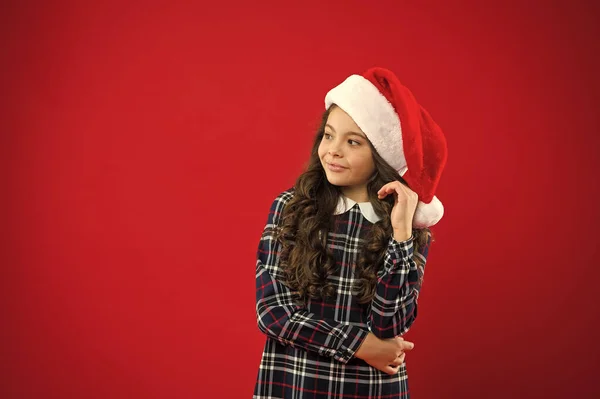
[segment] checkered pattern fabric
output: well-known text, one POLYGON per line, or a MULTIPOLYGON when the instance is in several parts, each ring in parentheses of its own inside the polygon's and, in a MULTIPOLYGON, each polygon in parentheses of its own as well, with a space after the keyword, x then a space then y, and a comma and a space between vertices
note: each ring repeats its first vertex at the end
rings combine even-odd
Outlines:
POLYGON ((267 337, 258 373, 254 394, 254 399, 281 398, 351 398, 356 399, 379 398, 409 398, 406 362, 396 375, 389 375, 374 368, 354 355, 369 332, 383 339, 406 334, 417 316, 417 298, 421 287, 424 268, 417 267, 413 256, 421 257, 425 264, 431 237, 419 252, 413 251, 413 237, 401 243, 390 237, 386 254, 379 270, 375 296, 371 304, 359 304, 350 291, 355 281, 353 270, 361 247, 373 224, 364 218, 357 203, 346 212, 335 216, 334 229, 328 234, 327 247, 332 251, 340 271, 330 277, 338 288, 336 298, 321 300, 309 300, 305 307, 296 304, 297 295, 282 283, 283 272, 279 265, 280 244, 274 238, 274 229, 280 222, 284 206, 292 198, 295 189, 291 188, 278 196, 273 202, 258 248, 256 270, 256 307, 258 327, 267 337))

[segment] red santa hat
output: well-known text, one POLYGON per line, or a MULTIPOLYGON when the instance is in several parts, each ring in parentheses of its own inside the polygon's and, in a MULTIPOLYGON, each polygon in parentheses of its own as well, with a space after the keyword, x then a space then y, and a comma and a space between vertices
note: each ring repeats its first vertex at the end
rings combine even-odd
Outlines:
POLYGON ((447 145, 443 132, 424 108, 420 106, 413 95, 390 70, 377 67, 368 70, 362 75, 352 75, 343 82, 328 92, 325 98, 326 110, 333 104, 337 105, 349 115, 366 135, 380 156, 397 170, 413 191, 418 194, 419 200, 413 220, 413 227, 424 228, 435 224, 443 217, 444 207, 435 194, 441 174, 447 159, 447 145))

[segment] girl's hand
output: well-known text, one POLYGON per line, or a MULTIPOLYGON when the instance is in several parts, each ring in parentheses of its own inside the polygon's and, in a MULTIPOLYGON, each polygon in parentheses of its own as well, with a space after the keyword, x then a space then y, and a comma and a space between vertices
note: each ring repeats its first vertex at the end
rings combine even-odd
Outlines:
POLYGON ((371 366, 387 374, 393 375, 399 372, 400 365, 404 363, 405 355, 405 351, 412 350, 415 345, 411 342, 405 341, 402 337, 398 337, 390 339, 380 339, 370 332, 356 353, 355 357, 362 359, 371 366))
POLYGON ((398 241, 404 241, 410 238, 412 234, 412 226, 414 214, 418 203, 418 195, 405 185, 397 181, 393 181, 384 185, 378 192, 378 197, 380 200, 384 198, 389 194, 393 194, 395 199, 394 205, 391 214, 391 223, 394 230, 394 238, 398 241))

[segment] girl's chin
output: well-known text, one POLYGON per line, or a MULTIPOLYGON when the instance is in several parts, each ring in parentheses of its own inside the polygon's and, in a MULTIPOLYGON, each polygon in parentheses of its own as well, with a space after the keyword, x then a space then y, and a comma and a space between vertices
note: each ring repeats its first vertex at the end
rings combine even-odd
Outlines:
POLYGON ((342 179, 334 177, 331 177, 327 176, 327 179, 330 184, 334 186, 341 187, 350 187, 353 185, 346 180, 347 179, 342 179))
POLYGON ((333 185, 340 186, 345 185, 344 182, 345 179, 342 179, 338 178, 340 177, 327 175, 327 179, 329 183, 333 185))

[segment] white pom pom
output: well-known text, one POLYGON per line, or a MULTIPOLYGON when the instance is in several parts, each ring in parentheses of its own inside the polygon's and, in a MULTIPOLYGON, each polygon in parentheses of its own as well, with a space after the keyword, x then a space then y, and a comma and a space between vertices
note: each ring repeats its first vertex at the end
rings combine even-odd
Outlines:
POLYGON ((442 217, 444 213, 444 208, 442 204, 435 195, 429 204, 419 201, 414 215, 413 222, 413 227, 419 229, 432 226, 436 224, 442 217))

